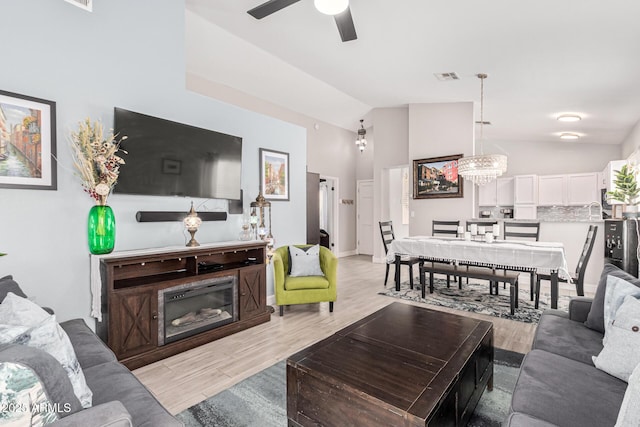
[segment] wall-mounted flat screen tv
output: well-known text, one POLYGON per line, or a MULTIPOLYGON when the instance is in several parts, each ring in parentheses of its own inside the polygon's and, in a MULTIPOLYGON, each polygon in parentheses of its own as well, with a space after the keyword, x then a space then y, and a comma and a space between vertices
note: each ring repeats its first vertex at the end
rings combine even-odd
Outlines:
POLYGON ((129 154, 123 155, 126 164, 121 167, 118 181, 113 191, 123 194, 175 196, 225 199, 232 199, 236 200, 241 198, 241 166, 242 138, 150 116, 115 107, 114 132, 121 136, 128 136, 121 146, 129 154))

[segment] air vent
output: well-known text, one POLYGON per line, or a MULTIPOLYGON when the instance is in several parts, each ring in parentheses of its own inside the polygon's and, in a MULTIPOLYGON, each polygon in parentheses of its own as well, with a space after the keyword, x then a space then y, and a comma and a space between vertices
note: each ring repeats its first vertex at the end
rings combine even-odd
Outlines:
POLYGON ((475 121, 475 124, 489 125, 493 124, 489 121, 475 121))
POLYGON ((69 3, 70 3, 90 12, 92 12, 92 10, 93 0, 64 0, 69 3))
POLYGON ((440 81, 446 81, 459 80, 459 76, 454 72, 448 72, 446 73, 436 73, 434 74, 436 78, 440 81))

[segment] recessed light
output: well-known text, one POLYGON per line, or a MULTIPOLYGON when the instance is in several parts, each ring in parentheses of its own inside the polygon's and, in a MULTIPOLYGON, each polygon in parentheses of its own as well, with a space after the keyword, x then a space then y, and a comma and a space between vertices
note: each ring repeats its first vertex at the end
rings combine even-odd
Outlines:
POLYGON ((558 122, 559 121, 566 122, 575 122, 579 121, 583 118, 582 117, 576 114, 563 114, 557 117, 558 122))
POLYGON ((561 139, 568 140, 576 140, 580 138, 580 135, 579 135, 575 133, 562 133, 560 136, 561 139))

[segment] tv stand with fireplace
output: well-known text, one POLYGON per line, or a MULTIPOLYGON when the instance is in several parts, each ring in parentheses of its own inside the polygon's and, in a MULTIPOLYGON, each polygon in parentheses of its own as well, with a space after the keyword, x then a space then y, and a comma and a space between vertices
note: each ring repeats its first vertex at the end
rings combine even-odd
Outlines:
POLYGON ((260 241, 215 243, 193 248, 164 248, 116 253, 99 256, 100 264, 102 322, 96 322, 96 329, 99 336, 114 352, 119 360, 131 370, 243 330, 270 321, 271 310, 266 304, 266 286, 265 243, 260 241))

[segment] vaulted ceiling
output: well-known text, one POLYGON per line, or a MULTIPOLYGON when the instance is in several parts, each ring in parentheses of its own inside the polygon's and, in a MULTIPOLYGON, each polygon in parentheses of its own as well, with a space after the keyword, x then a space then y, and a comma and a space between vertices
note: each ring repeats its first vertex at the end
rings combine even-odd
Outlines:
POLYGON ((437 102, 475 102, 479 107, 480 85, 476 73, 486 73, 484 118, 493 124, 484 128, 485 139, 499 141, 559 141, 560 132, 576 132, 582 136, 577 143, 619 144, 640 117, 640 2, 633 0, 539 0, 532 2, 505 0, 478 1, 474 0, 443 1, 421 0, 349 0, 358 40, 341 43, 334 19, 317 11, 312 0, 302 0, 259 21, 246 13, 264 0, 187 0, 187 71, 330 123, 355 131, 359 120, 373 108, 437 102), (568 112, 579 113, 584 119, 576 123, 558 123, 556 115, 568 112), (439 81, 433 73, 456 72, 460 80, 439 81))

